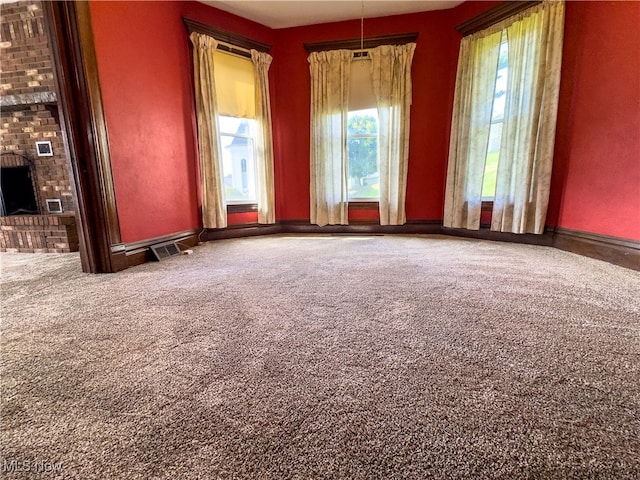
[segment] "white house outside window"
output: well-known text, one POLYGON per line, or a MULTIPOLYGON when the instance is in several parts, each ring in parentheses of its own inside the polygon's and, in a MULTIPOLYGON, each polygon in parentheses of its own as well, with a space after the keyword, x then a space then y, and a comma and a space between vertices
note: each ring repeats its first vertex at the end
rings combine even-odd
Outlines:
POLYGON ((225 197, 228 204, 247 203, 257 203, 256 162, 256 122, 252 119, 247 119, 218 115, 223 166, 223 182, 225 190, 225 197))

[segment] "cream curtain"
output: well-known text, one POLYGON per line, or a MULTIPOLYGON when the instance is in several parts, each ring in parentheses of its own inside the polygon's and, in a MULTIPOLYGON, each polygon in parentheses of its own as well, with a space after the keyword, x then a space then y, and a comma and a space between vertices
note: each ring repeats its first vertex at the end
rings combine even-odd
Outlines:
POLYGON ((488 144, 500 45, 502 33, 499 29, 493 33, 479 32, 462 38, 458 62, 450 142, 443 226, 454 228, 465 228, 478 231, 480 223, 483 177, 488 144))
POLYGON ((311 222, 321 226, 329 224, 348 224, 348 161, 346 128, 347 122, 350 70, 353 52, 346 50, 312 52, 308 58, 311 76, 311 148, 310 157, 311 177, 310 188, 311 210, 310 214, 311 222))
POLYGON ((380 187, 379 212, 381 225, 401 225, 406 222, 405 204, 409 142, 410 110, 412 99, 411 65, 415 48, 415 42, 402 45, 388 45, 375 48, 370 51, 373 86, 377 101, 378 113, 378 144, 380 187))
POLYGON ((257 158, 258 205, 258 222, 264 224, 271 224, 275 222, 274 177, 272 136, 271 117, 268 71, 273 58, 267 53, 251 50, 251 57, 254 65, 256 85, 256 104, 255 108, 258 130, 256 142, 257 158))
POLYGON ((491 229, 515 233, 543 233, 547 211, 553 156, 560 77, 564 22, 564 2, 546 1, 519 15, 516 21, 506 27, 509 50, 507 96, 491 229))
POLYGON ((222 158, 218 138, 218 123, 217 119, 213 55, 219 42, 209 36, 193 32, 190 36, 193 47, 195 90, 200 168, 202 196, 202 211, 203 227, 208 228, 223 228, 227 226, 226 207, 224 196, 224 187, 222 183, 222 158))

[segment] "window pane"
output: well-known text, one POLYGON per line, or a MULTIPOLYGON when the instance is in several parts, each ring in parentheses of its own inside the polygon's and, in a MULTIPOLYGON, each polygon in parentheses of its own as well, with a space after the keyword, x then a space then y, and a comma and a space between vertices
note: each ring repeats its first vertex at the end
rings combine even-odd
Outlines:
POLYGON ((508 58, 508 43, 504 41, 500 44, 499 57, 499 61, 495 88, 495 92, 492 116, 492 122, 502 121, 504 117, 504 112, 506 97, 508 66, 507 60, 508 58))
POLYGON ((228 203, 254 203, 257 197, 256 192, 255 132, 255 121, 231 117, 219 116, 219 124, 221 132, 220 138, 222 147, 223 167, 223 179, 225 187, 225 195, 228 203))
POLYGON ((349 175, 349 199, 364 199, 375 200, 379 198, 378 146, 377 133, 377 109, 368 109, 349 112, 347 129, 348 141, 349 175))
POLYGON ((483 179, 482 194, 483 199, 493 199, 495 196, 497 173, 502 134, 506 96, 508 72, 508 45, 504 31, 499 52, 498 68, 496 78, 491 124, 483 179))
POLYGON ((377 109, 369 109, 354 111, 348 113, 348 126, 347 131, 348 135, 357 134, 377 134, 377 109))
POLYGON ((501 122, 492 124, 490 128, 489 143, 484 172, 482 192, 482 198, 491 198, 495 197, 497 172, 503 123, 501 122))

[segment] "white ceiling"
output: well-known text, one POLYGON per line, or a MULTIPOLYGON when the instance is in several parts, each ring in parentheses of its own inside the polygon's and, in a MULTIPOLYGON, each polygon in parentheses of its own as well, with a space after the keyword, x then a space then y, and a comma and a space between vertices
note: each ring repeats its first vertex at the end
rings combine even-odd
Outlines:
POLYGON ((254 21, 272 28, 282 28, 355 19, 361 18, 364 4, 364 18, 369 18, 452 8, 464 2, 453 0, 344 0, 340 1, 330 0, 201 0, 201 2, 219 9, 254 21))

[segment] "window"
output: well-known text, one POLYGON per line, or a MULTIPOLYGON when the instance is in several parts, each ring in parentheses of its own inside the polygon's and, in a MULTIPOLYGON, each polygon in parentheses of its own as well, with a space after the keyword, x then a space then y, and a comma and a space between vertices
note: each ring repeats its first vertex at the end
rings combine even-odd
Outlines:
POLYGON ((309 56, 311 79, 311 138, 310 161, 311 166, 310 199, 311 207, 310 222, 321 226, 326 225, 348 224, 349 202, 360 200, 376 202, 381 225, 401 225, 405 223, 405 199, 408 157, 409 111, 411 103, 411 63, 416 44, 410 43, 403 45, 384 45, 367 50, 364 61, 360 52, 353 53, 345 49, 312 52, 309 56), (350 90, 364 90, 366 84, 372 94, 365 96, 352 95, 350 90))
POLYGON ((225 197, 228 204, 247 203, 257 203, 256 186, 256 164, 255 143, 256 127, 255 120, 219 115, 220 138, 222 150, 223 166, 223 180, 225 191, 225 197))
POLYGON ((561 67, 564 20, 564 2, 540 2, 497 24, 464 36, 460 45, 449 154, 449 160, 443 226, 479 230, 483 201, 491 200, 491 230, 512 233, 544 233, 554 152, 555 130, 561 67))
POLYGON ((350 81, 349 106, 347 126, 348 180, 349 181, 348 196, 348 201, 378 201, 380 189, 378 150, 378 119, 377 102, 373 87, 373 81, 371 73, 371 60, 367 57, 360 56, 353 60, 350 67, 350 81))
POLYGON ((193 45, 194 82, 197 117, 201 188, 202 224, 204 228, 227 228, 227 213, 257 211, 257 221, 261 224, 275 224, 275 214, 272 135, 268 72, 273 58, 267 53, 269 46, 226 31, 184 19, 190 33, 189 37, 193 45), (216 40, 218 34, 227 41, 216 40))
POLYGON ((349 200, 364 201, 373 201, 379 199, 379 187, 380 183, 378 161, 378 137, 377 124, 378 116, 377 109, 372 108, 363 110, 352 111, 348 113, 347 135, 348 151, 349 191, 348 189, 349 200))
POLYGON ((503 128, 508 72, 508 44, 505 32, 503 32, 499 50, 499 54, 498 67, 495 82, 489 139, 485 163, 482 190, 482 201, 492 201, 495 197, 497 174, 503 128))
POLYGON ((216 91, 220 142, 222 157, 222 173, 226 204, 252 204, 257 203, 256 147, 258 126, 256 121, 255 102, 255 82, 253 65, 250 59, 222 51, 216 51, 214 55, 216 91))

